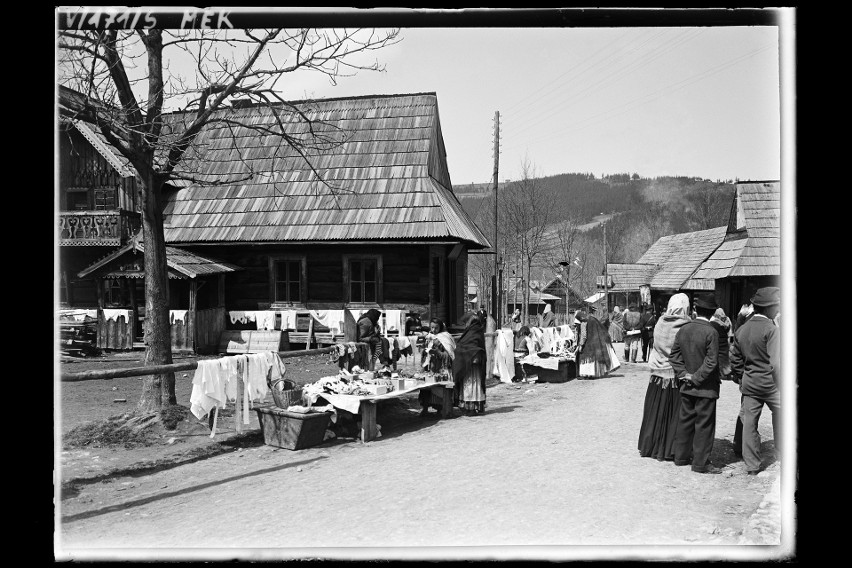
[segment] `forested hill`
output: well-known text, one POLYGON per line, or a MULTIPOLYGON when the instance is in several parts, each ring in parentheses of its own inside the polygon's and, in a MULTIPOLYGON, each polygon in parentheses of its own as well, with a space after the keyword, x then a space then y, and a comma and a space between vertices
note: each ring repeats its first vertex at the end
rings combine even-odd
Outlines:
MULTIPOLYGON (((634 262, 658 238, 666 235, 707 229, 721 226, 727 223, 735 191, 734 180, 714 181, 685 176, 671 177, 642 178, 636 174, 614 174, 598 178, 588 173, 568 173, 520 182, 501 182, 498 188, 498 202, 501 191, 508 193, 518 189, 523 182, 528 187, 531 182, 546 196, 543 201, 548 205, 547 226, 569 221, 575 226, 588 226, 590 222, 613 216, 608 226, 614 239, 611 262, 634 262), (637 234, 643 234, 643 239, 632 238, 637 234)), ((465 209, 478 224, 493 226, 488 220, 489 210, 493 211, 492 183, 453 186, 455 191, 465 209)))

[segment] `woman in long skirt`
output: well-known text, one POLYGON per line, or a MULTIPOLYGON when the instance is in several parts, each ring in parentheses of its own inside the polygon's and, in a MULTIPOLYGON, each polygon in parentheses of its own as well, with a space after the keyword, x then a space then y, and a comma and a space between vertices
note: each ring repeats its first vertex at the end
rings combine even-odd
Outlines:
POLYGON ((582 309, 575 313, 575 321, 579 322, 578 337, 578 343, 575 360, 579 378, 599 378, 618 368, 620 364, 607 332, 603 325, 595 317, 589 317, 582 309))
POLYGON ((680 293, 670 298, 666 312, 660 317, 654 328, 654 336, 653 348, 649 354, 650 378, 645 398, 642 424, 639 433, 638 447, 641 457, 652 457, 661 461, 674 459, 673 445, 677 430, 679 413, 681 405, 680 384, 669 362, 669 356, 678 330, 690 320, 689 300, 686 294, 680 293))
POLYGON ((624 335, 624 315, 616 304, 613 309, 608 330, 611 342, 619 343, 623 341, 624 335))
POLYGON ((456 343, 455 356, 453 363, 454 396, 455 402, 466 414, 476 414, 484 412, 486 396, 485 382, 486 376, 485 372, 486 362, 484 329, 479 319, 475 313, 466 313, 461 319, 461 323, 464 327, 464 332, 456 343))

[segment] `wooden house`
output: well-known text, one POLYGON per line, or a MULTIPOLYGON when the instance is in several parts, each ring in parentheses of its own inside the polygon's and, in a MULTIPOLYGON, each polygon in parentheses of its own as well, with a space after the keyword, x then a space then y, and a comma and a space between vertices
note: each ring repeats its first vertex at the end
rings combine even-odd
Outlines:
POLYGON ((723 242, 697 269, 692 278, 713 281, 717 300, 729 316, 735 316, 743 303, 748 302, 759 287, 778 286, 781 272, 780 245, 780 199, 781 183, 776 181, 736 183, 736 192, 723 242))
MULTIPOLYGON (((452 190, 435 92, 304 101, 276 108, 275 114, 267 107, 244 105, 220 111, 198 137, 196 147, 176 169, 178 177, 193 178, 194 182, 176 181, 165 195, 164 218, 166 244, 173 249, 187 252, 225 269, 215 274, 222 291, 216 293, 229 316, 224 316, 227 329, 240 329, 233 313, 275 313, 275 329, 302 330, 302 323, 289 318, 296 311, 328 324, 325 314, 334 312, 334 325, 344 309, 356 316, 373 307, 387 313, 386 329, 401 330, 402 320, 389 317, 412 311, 454 323, 468 309, 467 250, 489 247, 490 243, 465 212, 452 190), (292 138, 305 144, 297 151, 264 128, 282 120, 292 138)), ((132 252, 128 248, 84 272, 87 276, 108 275, 107 266, 132 252)), ((178 133, 188 117, 178 113, 165 116, 168 129, 178 133)))
MULTIPOLYGON (((729 316, 735 315, 743 303, 748 301, 759 287, 777 286, 780 275, 780 181, 738 183, 727 225, 711 229, 662 237, 634 264, 608 264, 610 304, 623 302, 630 303, 639 298, 642 285, 648 287, 653 302, 658 310, 664 309, 670 295, 685 291, 691 298, 698 291, 714 291, 718 303, 729 316)), ((603 288, 603 275, 597 279, 599 288, 603 288)))
POLYGON ((571 287, 566 284, 562 278, 555 277, 549 282, 542 286, 541 291, 546 294, 555 296, 559 299, 553 301, 552 308, 555 313, 563 316, 576 310, 583 306, 584 302, 583 298, 571 287))
MULTIPOLYGON (((610 280, 608 288, 610 307, 617 305, 623 308, 631 304, 643 305, 642 288, 646 290, 645 299, 650 301, 658 311, 664 310, 670 297, 677 292, 687 293, 690 297, 697 292, 715 289, 713 278, 696 277, 695 273, 698 268, 721 244, 725 236, 725 226, 711 229, 665 236, 658 239, 634 264, 607 264, 607 270, 610 280)), ((603 275, 597 278, 599 287, 603 289, 603 275)))
MULTIPOLYGON (((58 161, 56 173, 56 214, 59 266, 57 277, 60 304, 66 307, 95 308, 100 305, 94 281, 87 278, 78 278, 77 273, 116 248, 127 244, 141 227, 141 221, 136 172, 126 159, 104 140, 94 127, 83 122, 62 118, 58 125, 58 161)), ((105 283, 108 295, 120 289, 120 285, 111 281, 105 283)))
MULTIPOLYGON (((527 307, 527 311, 530 325, 539 325, 538 322, 546 304, 551 304, 551 309, 556 313, 564 315, 564 308, 562 312, 557 312, 557 305, 562 299, 560 296, 546 292, 541 288, 529 289, 529 297, 527 307)), ((510 281, 508 289, 504 291, 503 298, 507 307, 507 313, 510 317, 515 309, 519 309, 523 314, 524 296, 524 291, 522 281, 518 279, 510 281)))

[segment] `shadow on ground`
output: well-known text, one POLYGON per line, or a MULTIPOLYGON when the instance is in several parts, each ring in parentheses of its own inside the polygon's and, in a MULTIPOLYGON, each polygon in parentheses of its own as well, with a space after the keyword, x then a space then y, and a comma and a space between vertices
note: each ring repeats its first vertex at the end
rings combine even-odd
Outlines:
MULTIPOLYGON (((714 442, 711 458, 712 463, 719 467, 724 467, 739 462, 743 462, 743 458, 734 452, 733 442, 728 439, 722 439, 716 438, 714 442)), ((773 440, 766 440, 761 443, 760 449, 762 457, 761 469, 764 469, 777 461, 777 457, 773 440)))

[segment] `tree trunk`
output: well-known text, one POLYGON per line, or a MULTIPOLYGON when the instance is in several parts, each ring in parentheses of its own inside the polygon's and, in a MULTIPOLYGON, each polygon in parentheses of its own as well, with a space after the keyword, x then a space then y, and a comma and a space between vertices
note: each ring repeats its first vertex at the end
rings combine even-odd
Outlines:
MULTIPOLYGON (((142 215, 144 250, 146 315, 145 320, 145 339, 146 349, 144 366, 171 364, 172 360, 169 314, 168 280, 161 200, 162 181, 155 173, 149 173, 142 181, 142 196, 143 208, 142 215)), ((142 413, 161 410, 165 406, 177 404, 175 393, 175 375, 171 373, 144 376, 143 391, 137 407, 137 413, 142 413)))

